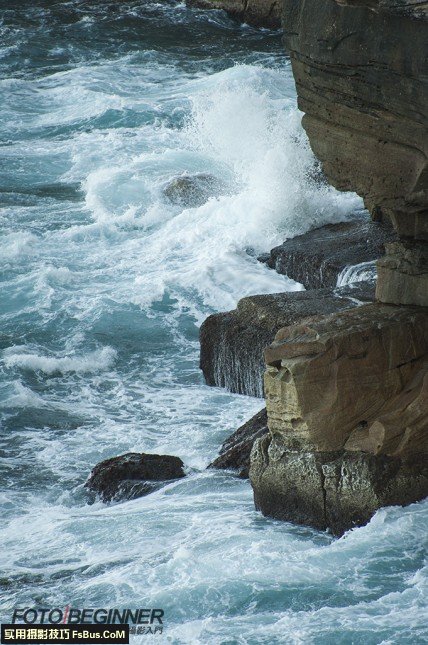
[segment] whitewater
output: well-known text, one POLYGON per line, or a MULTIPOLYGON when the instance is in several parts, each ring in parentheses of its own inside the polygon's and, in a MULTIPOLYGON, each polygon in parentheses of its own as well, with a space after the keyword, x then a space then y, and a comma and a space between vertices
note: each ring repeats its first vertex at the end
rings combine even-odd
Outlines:
POLYGON ((340 194, 317 179, 317 166, 301 126, 291 70, 278 33, 237 24, 221 12, 190 9, 176 2, 0 0, 0 296, 1 534, 0 619, 8 623, 14 607, 162 607, 166 613, 163 636, 132 636, 131 643, 249 644, 270 643, 414 644, 427 642, 426 503, 379 510, 369 524, 334 540, 329 534, 264 518, 254 508, 250 484, 226 472, 205 470, 226 437, 262 407, 264 401, 205 386, 198 365, 198 327, 210 313, 232 309, 242 296, 303 289, 300 285, 257 262, 257 255, 293 236, 323 224, 344 220, 362 203, 354 194, 340 194), (100 460, 129 451, 178 455, 185 463, 188 476, 140 499, 108 505, 89 499, 83 487, 92 467, 100 460), (211 192, 196 206, 168 199, 167 189, 177 178, 212 177, 211 192))

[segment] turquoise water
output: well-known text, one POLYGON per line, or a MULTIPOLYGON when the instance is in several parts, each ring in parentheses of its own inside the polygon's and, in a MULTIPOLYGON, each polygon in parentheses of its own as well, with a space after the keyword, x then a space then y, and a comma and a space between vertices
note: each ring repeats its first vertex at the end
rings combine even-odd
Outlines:
MULTIPOLYGON (((256 262, 257 254, 314 225, 343 219, 360 200, 312 183, 314 161, 301 128, 289 63, 283 53, 280 34, 238 25, 220 12, 193 11, 173 2, 112 1, 0 2, 0 260, 1 264, 0 391, 2 484, 1 491, 1 618, 7 623, 15 606, 164 607, 166 618, 164 635, 151 638, 154 642, 227 644, 288 643, 422 643, 427 641, 425 538, 427 503, 379 511, 370 524, 335 540, 326 534, 265 519, 254 510, 250 485, 228 474, 204 470, 225 437, 264 405, 262 401, 205 386, 198 368, 198 326, 210 312, 232 309, 241 296, 302 288, 256 262), (104 458, 131 450, 175 454, 184 460, 189 476, 147 497, 114 505, 90 504, 82 487, 93 465, 104 458), (200 173, 216 177, 216 186, 197 207, 169 201, 163 191, 173 179, 200 173)), ((132 642, 150 642, 150 636, 134 636, 132 642)))

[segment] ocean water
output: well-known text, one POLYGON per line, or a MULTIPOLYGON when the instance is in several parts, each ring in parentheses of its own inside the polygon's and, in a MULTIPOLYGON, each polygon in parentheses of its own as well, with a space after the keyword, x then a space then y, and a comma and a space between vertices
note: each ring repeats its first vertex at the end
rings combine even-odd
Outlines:
POLYGON ((14 607, 162 607, 165 611, 164 635, 132 637, 132 643, 249 644, 269 643, 414 644, 427 642, 426 503, 380 510, 368 525, 339 538, 264 518, 254 509, 250 485, 228 473, 205 470, 224 438, 264 405, 262 401, 205 386, 198 368, 198 326, 209 313, 231 309, 245 295, 303 288, 257 262, 257 254, 316 225, 344 219, 361 202, 353 195, 339 194, 316 180, 317 169, 301 126, 290 67, 282 48, 280 33, 236 24, 222 13, 187 9, 183 4, 137 0, 0 0, 0 257, 1 569, 1 620, 8 623, 14 607), (141 499, 115 504, 90 503, 83 486, 93 464, 126 451, 145 451, 178 455, 185 463, 189 476, 141 499), (164 190, 179 178, 210 177, 196 203, 167 197, 164 190))

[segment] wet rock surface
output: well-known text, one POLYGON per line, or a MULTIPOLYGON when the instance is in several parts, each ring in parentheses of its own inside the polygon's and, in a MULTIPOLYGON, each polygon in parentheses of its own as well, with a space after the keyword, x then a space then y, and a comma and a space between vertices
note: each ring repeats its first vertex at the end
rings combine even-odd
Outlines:
POLYGON ((225 440, 221 447, 219 456, 207 467, 218 469, 229 469, 236 470, 239 477, 244 478, 248 478, 250 465, 250 455, 255 440, 264 436, 268 433, 266 408, 264 408, 225 440))
POLYGON ((306 289, 318 289, 328 287, 335 287, 340 274, 348 267, 376 260, 385 254, 385 243, 394 241, 397 237, 390 225, 371 221, 368 217, 361 217, 347 222, 327 225, 286 241, 281 245, 272 249, 270 253, 259 258, 271 268, 303 284, 306 289))
POLYGON ((421 455, 410 461, 384 455, 375 456, 369 453, 344 451, 332 452, 292 451, 281 445, 280 438, 269 436, 255 442, 252 454, 250 475, 254 490, 255 505, 264 515, 299 524, 309 525, 321 530, 329 530, 335 535, 340 536, 349 529, 366 524, 379 508, 389 505, 405 505, 422 499, 428 495, 428 469, 426 455, 421 455))
POLYGON ((200 173, 193 175, 184 175, 176 178, 170 181, 163 191, 163 195, 170 203, 184 207, 198 207, 204 204, 211 197, 220 194, 225 189, 224 185, 219 179, 212 175, 207 173, 200 173))
POLYGON ((126 454, 108 459, 96 465, 85 485, 89 490, 95 493, 105 502, 132 499, 146 495, 160 487, 162 483, 173 480, 183 478, 185 475, 183 462, 179 458, 174 456, 139 453, 126 453, 126 454))
POLYGON ((233 392, 259 397, 263 397, 263 374, 265 370, 264 349, 272 342, 277 331, 284 326, 294 324, 308 317, 328 314, 357 306, 363 302, 371 302, 374 298, 374 283, 359 282, 352 285, 332 290, 326 289, 310 291, 292 292, 246 297, 239 301, 236 311, 212 315, 205 320, 200 330, 200 342, 201 346, 200 363, 207 384, 226 388, 233 392))

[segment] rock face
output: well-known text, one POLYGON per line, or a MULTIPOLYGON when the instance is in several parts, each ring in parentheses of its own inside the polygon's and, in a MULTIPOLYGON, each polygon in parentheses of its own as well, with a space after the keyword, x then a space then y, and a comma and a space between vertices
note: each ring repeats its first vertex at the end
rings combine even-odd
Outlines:
POLYGON ((248 478, 250 465, 250 456, 253 445, 256 439, 263 437, 268 433, 266 408, 264 408, 235 432, 222 444, 219 456, 209 466, 209 468, 236 470, 239 477, 244 478, 248 478))
POLYGON ((303 324, 290 326, 279 331, 274 342, 266 351, 267 370, 265 380, 269 435, 255 442, 251 458, 250 478, 253 486, 256 504, 265 514, 321 528, 330 528, 338 534, 353 526, 365 523, 381 505, 414 502, 428 495, 428 408, 427 403, 428 309, 369 304, 354 309, 307 321, 303 324))
POLYGON ((372 221, 367 217, 336 224, 327 225, 286 241, 281 245, 272 249, 269 255, 261 258, 269 267, 303 284, 306 289, 317 289, 327 287, 335 287, 339 276, 347 267, 376 260, 385 254, 385 243, 395 240, 396 236, 391 226, 372 221))
POLYGON ((421 242, 411 242, 404 240, 386 245, 387 251, 386 256, 379 261, 377 265, 378 279, 376 293, 378 299, 383 302, 388 302, 396 304, 410 304, 417 303, 428 308, 428 244, 421 242))
POLYGON ((426 265, 421 275, 420 255, 427 256, 428 232, 428 67, 427 63, 428 43, 427 34, 428 4, 414 0, 284 0, 285 43, 290 55, 297 88, 299 106, 305 114, 302 121, 313 149, 329 181, 340 190, 352 190, 363 196, 367 207, 377 219, 384 217, 389 218, 400 236, 406 238, 406 263, 410 270, 403 270, 402 251, 393 251, 387 265, 381 264, 380 269, 388 272, 388 289, 380 282, 377 298, 383 302, 406 303, 412 291, 412 304, 426 305, 426 265), (399 300, 406 293, 405 301, 399 300))
POLYGON ((371 302, 374 298, 374 284, 360 282, 350 286, 334 290, 328 289, 246 297, 239 301, 235 311, 209 316, 200 328, 200 342, 201 346, 200 363, 207 384, 226 388, 232 392, 259 397, 263 397, 264 350, 273 340, 276 332, 284 326, 293 324, 315 315, 328 314, 357 306, 360 302, 371 302))
POLYGON ((221 9, 227 12, 231 16, 242 22, 261 27, 278 28, 281 26, 281 14, 282 4, 281 0, 187 0, 187 5, 207 9, 221 9))
POLYGON ((133 499, 148 494, 160 486, 162 482, 181 478, 185 476, 182 460, 174 456, 138 453, 128 453, 103 461, 95 466, 85 486, 90 490, 98 494, 104 502, 126 499, 133 499))

